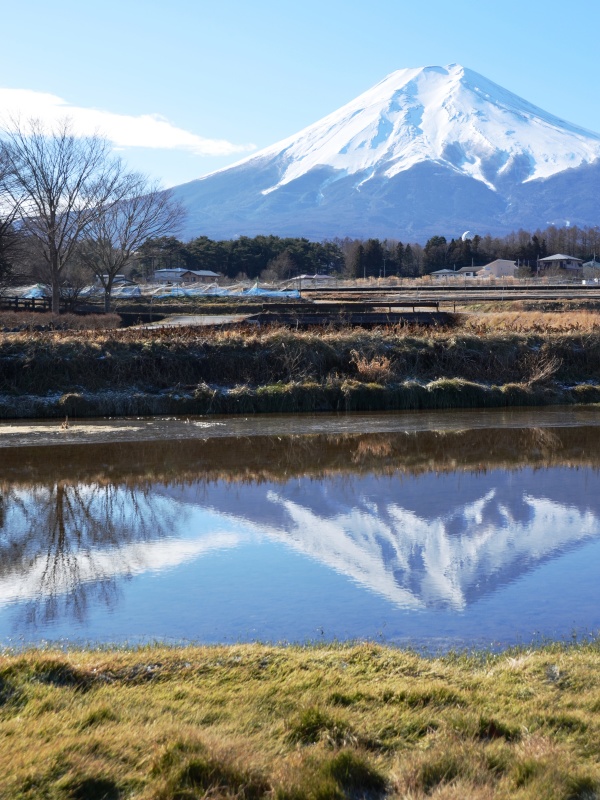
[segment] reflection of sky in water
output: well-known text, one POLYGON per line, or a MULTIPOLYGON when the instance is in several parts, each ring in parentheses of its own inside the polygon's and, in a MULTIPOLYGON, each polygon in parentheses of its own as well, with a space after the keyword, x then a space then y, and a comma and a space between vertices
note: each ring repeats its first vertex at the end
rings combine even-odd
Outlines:
POLYGON ((68 487, 59 509, 55 489, 16 492, 5 501, 4 524, 0 532, 0 639, 62 638, 117 641, 161 638, 209 641, 379 638, 393 642, 407 641, 453 644, 528 641, 534 636, 569 637, 573 631, 589 632, 600 629, 600 476, 596 470, 567 468, 529 469, 387 477, 346 475, 320 480, 298 477, 283 483, 201 483, 178 487, 157 486, 150 492, 95 486, 68 487))

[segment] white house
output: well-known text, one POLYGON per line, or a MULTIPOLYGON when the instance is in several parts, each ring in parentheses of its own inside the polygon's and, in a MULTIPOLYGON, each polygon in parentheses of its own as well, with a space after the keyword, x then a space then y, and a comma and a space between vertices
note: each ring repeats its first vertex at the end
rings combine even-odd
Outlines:
POLYGON ((518 268, 515 262, 507 259, 497 259, 478 270, 477 276, 481 278, 491 278, 514 277, 518 268))

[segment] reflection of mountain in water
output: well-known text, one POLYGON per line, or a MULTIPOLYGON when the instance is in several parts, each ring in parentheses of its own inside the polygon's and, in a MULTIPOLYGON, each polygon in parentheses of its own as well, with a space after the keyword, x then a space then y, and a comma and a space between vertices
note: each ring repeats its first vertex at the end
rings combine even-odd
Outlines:
POLYGON ((406 433, 366 436, 256 437, 250 440, 143 443, 140 447, 32 448, 0 466, 0 605, 27 600, 29 619, 84 618, 91 599, 116 606, 120 581, 148 572, 158 573, 222 549, 265 538, 282 543, 318 561, 403 608, 450 608, 460 610, 600 532, 600 479, 595 460, 600 429, 582 427, 549 431, 511 430, 406 433), (73 481, 72 472, 87 476, 73 481))
MULTIPOLYGON (((213 486, 204 500, 215 513, 230 515, 351 578, 401 606, 462 608, 533 569, 539 564, 600 533, 600 478, 599 473, 565 468, 480 473, 430 474, 413 477, 360 477, 333 479, 317 482, 301 478, 283 485, 213 486)), ((168 493, 183 502, 198 502, 195 490, 191 488, 168 493)))

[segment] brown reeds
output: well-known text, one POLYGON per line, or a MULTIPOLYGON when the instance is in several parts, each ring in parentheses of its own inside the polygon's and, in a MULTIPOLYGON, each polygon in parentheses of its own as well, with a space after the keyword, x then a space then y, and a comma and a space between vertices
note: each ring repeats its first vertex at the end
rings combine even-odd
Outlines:
POLYGON ((574 332, 589 333, 600 331, 600 312, 593 310, 575 310, 559 312, 548 312, 540 310, 519 310, 501 311, 497 310, 485 313, 471 314, 461 319, 461 329, 481 335, 488 335, 492 333, 536 333, 540 334, 553 333, 570 333, 574 332))

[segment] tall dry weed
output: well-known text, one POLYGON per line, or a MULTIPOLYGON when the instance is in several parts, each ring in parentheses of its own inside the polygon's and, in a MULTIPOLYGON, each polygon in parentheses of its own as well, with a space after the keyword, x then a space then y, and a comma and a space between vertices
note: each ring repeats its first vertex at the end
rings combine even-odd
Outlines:
POLYGON ((367 355, 359 352, 354 349, 350 353, 351 357, 350 361, 355 366, 357 374, 360 380, 371 383, 384 383, 390 381, 393 375, 392 367, 390 358, 384 355, 367 355))
POLYGON ((562 360, 558 357, 547 352, 542 351, 537 358, 533 359, 531 374, 526 382, 528 385, 541 384, 553 380, 559 371, 562 365, 562 360))

